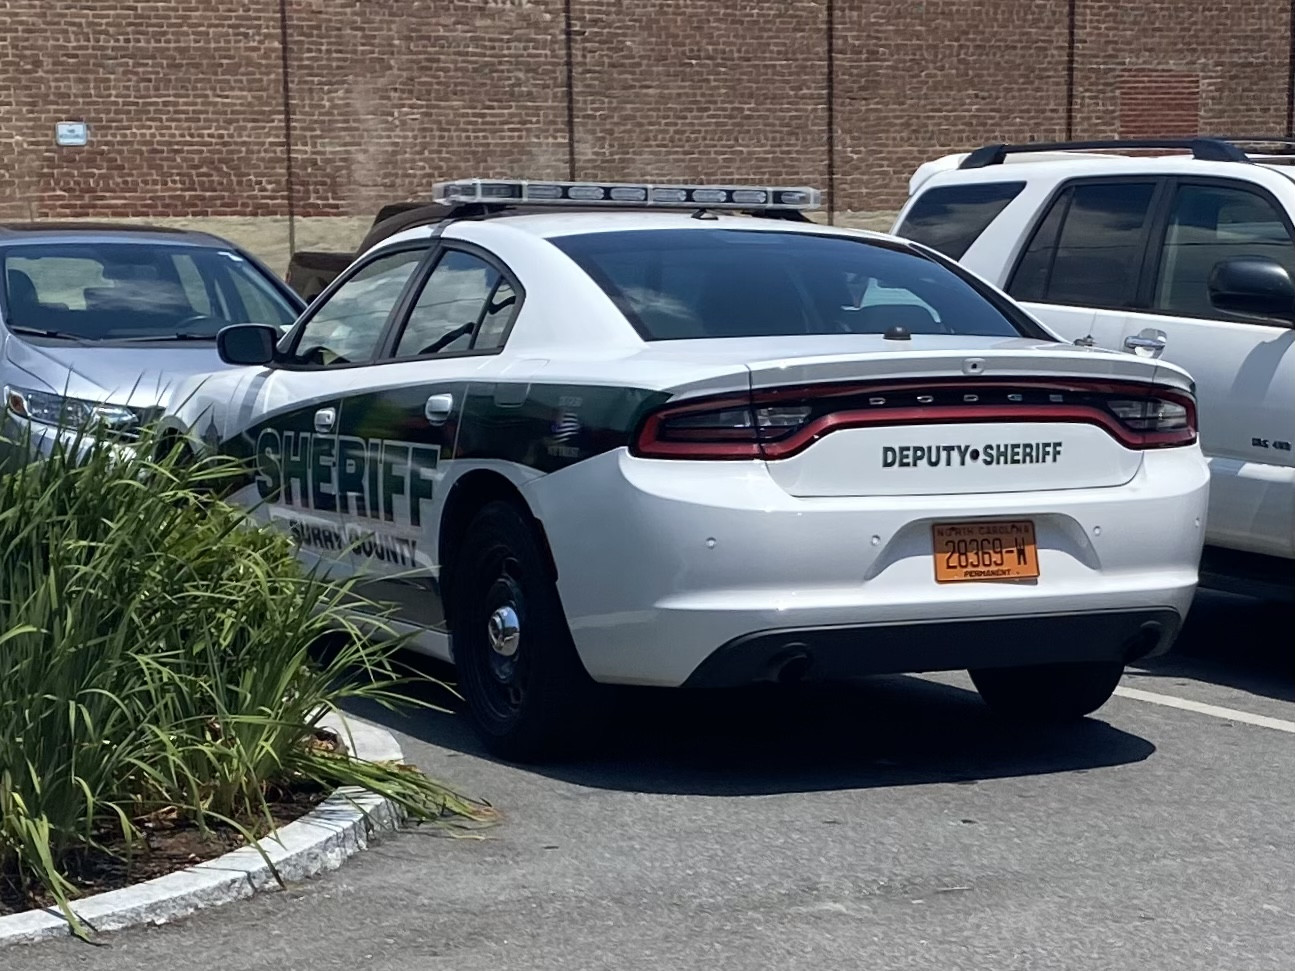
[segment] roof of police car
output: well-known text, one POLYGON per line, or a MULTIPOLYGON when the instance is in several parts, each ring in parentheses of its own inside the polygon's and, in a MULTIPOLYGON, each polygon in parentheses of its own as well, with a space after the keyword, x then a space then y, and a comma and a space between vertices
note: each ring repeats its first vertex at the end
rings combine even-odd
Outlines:
POLYGON ((656 211, 632 210, 598 212, 584 210, 577 212, 553 212, 518 214, 499 213, 486 219, 452 219, 442 223, 430 223, 405 230, 383 241, 381 245, 428 237, 439 225, 444 235, 455 237, 454 227, 460 225, 483 225, 500 226, 545 239, 584 234, 649 230, 699 230, 719 228, 756 231, 829 235, 885 242, 909 247, 909 242, 882 233, 826 225, 821 223, 714 213, 703 219, 697 218, 688 210, 656 211))

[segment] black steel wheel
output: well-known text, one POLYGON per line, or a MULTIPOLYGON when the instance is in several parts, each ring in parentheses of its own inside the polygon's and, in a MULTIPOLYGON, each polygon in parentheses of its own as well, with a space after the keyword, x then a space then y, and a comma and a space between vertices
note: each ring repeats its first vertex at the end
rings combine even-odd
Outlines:
POLYGON ((550 757, 572 746, 592 715, 593 683, 579 661, 557 593, 533 528, 522 510, 507 502, 491 502, 479 512, 467 530, 456 565, 451 589, 453 650, 461 688, 476 730, 492 753, 514 761, 530 761, 550 757))

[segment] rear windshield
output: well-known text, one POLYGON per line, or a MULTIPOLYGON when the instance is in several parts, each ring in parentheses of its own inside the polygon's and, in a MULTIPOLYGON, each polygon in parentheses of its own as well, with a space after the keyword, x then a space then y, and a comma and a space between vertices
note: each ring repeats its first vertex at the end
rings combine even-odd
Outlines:
POLYGON ((0 250, 5 319, 10 328, 37 330, 56 336, 86 340, 186 336, 214 338, 217 331, 230 323, 290 324, 296 315, 295 308, 259 269, 237 253, 220 249, 130 242, 126 243, 47 243, 12 246, 0 250))
POLYGON ((941 264, 920 255, 865 240, 797 232, 720 229, 618 231, 558 237, 552 241, 599 284, 646 340, 844 334, 879 334, 900 325, 913 334, 1044 337, 1025 316, 941 264))

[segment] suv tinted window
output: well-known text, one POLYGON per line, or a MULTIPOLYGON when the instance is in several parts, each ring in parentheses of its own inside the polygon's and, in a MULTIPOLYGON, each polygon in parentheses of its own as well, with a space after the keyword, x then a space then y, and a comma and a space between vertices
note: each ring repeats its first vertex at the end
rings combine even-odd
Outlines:
POLYGON ((1019 300, 1087 307, 1122 308, 1130 306, 1134 298, 1156 184, 1150 182, 1116 183, 1077 184, 1059 195, 1035 232, 1013 276, 1008 292, 1019 300))
POLYGON ((1003 209, 1024 188, 1025 182, 983 183, 933 188, 919 195, 895 233, 931 247, 954 259, 959 259, 1003 209))
POLYGON ((1295 278, 1295 243, 1279 212, 1263 195, 1244 189, 1215 185, 1188 185, 1180 186, 1175 195, 1160 257, 1154 305, 1160 311, 1187 316, 1249 320, 1216 308, 1209 299, 1208 283, 1212 270, 1221 261, 1235 257, 1255 256, 1275 260, 1295 278))
POLYGON ((600 285, 647 341, 718 337, 768 337, 807 334, 880 334, 898 324, 914 334, 968 334, 1009 337, 1031 332, 1027 318, 1009 317, 1010 307, 993 302, 960 275, 933 260, 903 250, 858 239, 796 232, 770 232, 730 229, 663 229, 597 233, 554 238, 553 243, 573 259, 600 285))

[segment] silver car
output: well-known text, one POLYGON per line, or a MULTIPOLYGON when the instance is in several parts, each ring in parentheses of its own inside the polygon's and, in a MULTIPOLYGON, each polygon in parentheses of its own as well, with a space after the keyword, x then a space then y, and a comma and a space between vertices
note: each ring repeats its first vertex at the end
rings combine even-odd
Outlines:
POLYGON ((129 440, 167 405, 170 392, 185 378, 223 368, 215 347, 216 332, 230 324, 261 323, 286 328, 304 308, 301 299, 261 263, 226 240, 202 233, 118 224, 36 223, 0 225, 0 381, 4 396, 4 440, 47 451, 72 428, 92 423, 115 438, 129 440))

